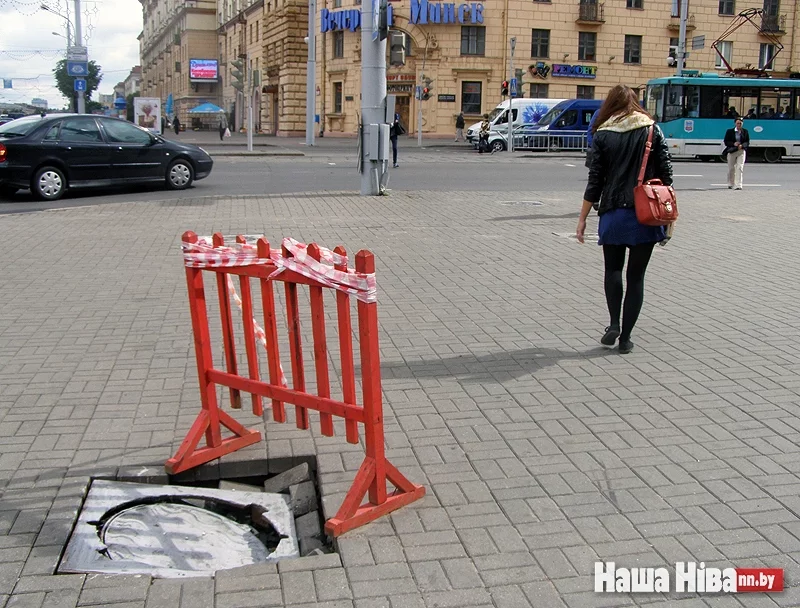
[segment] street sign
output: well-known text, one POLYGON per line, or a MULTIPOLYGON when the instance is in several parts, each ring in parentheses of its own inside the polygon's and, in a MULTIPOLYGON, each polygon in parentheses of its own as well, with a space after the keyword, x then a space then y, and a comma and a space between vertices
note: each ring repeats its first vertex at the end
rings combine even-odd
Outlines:
POLYGON ((511 79, 510 88, 510 93, 512 97, 516 97, 517 95, 517 86, 518 82, 516 77, 511 79))
POLYGON ((74 46, 70 46, 67 51, 67 60, 77 62, 88 62, 88 51, 86 47, 74 46))
POLYGON ((705 45, 705 35, 700 35, 698 36, 694 36, 691 41, 691 46, 692 50, 700 50, 704 49, 705 45))
POLYGON ((74 90, 77 92, 86 91, 87 89, 87 83, 85 79, 81 78, 76 78, 74 82, 74 90))
POLYGON ((79 61, 67 61, 67 75, 75 77, 84 77, 88 75, 88 63, 79 61))

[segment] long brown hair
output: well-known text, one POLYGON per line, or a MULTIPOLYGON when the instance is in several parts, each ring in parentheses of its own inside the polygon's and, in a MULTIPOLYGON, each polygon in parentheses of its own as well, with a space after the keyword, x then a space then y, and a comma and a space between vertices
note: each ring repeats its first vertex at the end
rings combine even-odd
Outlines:
POLYGON ((599 110, 592 129, 595 134, 600 126, 613 116, 619 116, 624 117, 636 112, 642 113, 652 118, 652 116, 640 105, 636 91, 623 84, 618 84, 610 90, 604 102, 599 110))

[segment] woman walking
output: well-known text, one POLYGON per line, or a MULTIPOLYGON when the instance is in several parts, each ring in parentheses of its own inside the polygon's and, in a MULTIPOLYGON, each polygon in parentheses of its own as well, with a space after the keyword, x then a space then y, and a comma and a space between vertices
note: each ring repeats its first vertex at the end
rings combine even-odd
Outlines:
POLYGON ((611 89, 595 120, 592 155, 589 170, 588 182, 576 232, 577 240, 583 244, 587 216, 592 208, 597 209, 599 216, 599 243, 603 248, 605 267, 604 285, 610 323, 600 341, 604 345, 613 346, 619 337, 619 353, 624 354, 631 352, 634 346, 630 338, 642 307, 644 295, 644 276, 655 244, 666 239, 665 227, 661 226, 646 226, 638 223, 634 206, 634 192, 650 128, 653 127, 652 152, 648 160, 644 180, 659 179, 666 185, 672 185, 672 166, 664 135, 649 114, 640 106, 636 92, 624 85, 618 85, 611 89), (626 279, 627 284, 623 302, 623 270, 627 250, 629 252, 626 279))

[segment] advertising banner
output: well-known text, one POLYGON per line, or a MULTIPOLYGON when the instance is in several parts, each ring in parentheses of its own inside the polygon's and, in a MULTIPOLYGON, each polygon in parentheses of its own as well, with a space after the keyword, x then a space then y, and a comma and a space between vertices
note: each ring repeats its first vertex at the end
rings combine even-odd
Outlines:
POLYGON ((134 97, 134 124, 149 130, 153 133, 161 134, 161 109, 160 100, 156 98, 134 97))
POLYGON ((216 82, 218 79, 218 61, 215 59, 190 59, 189 64, 189 72, 190 81, 211 81, 216 82))

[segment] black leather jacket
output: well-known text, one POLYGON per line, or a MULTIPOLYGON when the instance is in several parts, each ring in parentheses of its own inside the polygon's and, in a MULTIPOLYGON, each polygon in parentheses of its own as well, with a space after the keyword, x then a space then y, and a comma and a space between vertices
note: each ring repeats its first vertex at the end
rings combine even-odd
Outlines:
MULTIPOLYGON (((633 192, 641 165, 648 133, 646 126, 626 132, 617 132, 606 130, 597 131, 594 136, 587 186, 584 195, 585 200, 591 202, 600 215, 614 208, 634 208, 633 192)), ((671 160, 665 138, 660 128, 655 126, 652 147, 645 174, 645 180, 660 179, 665 185, 673 185, 671 160)))

